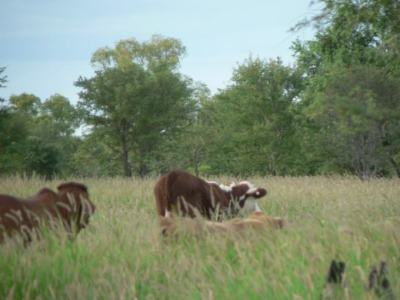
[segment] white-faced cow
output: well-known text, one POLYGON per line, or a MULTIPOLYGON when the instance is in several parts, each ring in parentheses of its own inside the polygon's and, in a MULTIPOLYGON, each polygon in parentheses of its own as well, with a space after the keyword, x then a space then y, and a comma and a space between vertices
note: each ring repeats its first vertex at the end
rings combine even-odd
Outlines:
POLYGON ((154 190, 158 215, 161 217, 169 217, 172 211, 180 215, 194 218, 197 214, 212 220, 213 216, 218 217, 222 215, 235 216, 243 212, 252 212, 261 210, 257 203, 256 199, 263 197, 267 194, 266 189, 254 186, 246 181, 241 182, 230 186, 219 185, 215 182, 210 182, 180 170, 174 170, 159 178, 155 186, 154 190))

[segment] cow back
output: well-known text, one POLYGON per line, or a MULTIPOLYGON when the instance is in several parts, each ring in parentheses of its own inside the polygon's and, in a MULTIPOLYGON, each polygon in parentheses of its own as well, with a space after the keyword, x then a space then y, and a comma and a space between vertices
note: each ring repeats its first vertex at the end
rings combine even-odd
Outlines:
POLYGON ((155 186, 154 192, 155 194, 157 211, 159 216, 166 216, 167 211, 169 212, 173 211, 181 215, 186 216, 194 217, 197 215, 201 215, 210 219, 219 207, 222 210, 229 206, 229 201, 224 191, 217 185, 206 181, 198 177, 192 175, 184 171, 179 170, 175 170, 159 178, 155 186))
POLYGON ((26 239, 30 239, 29 231, 33 228, 33 224, 23 204, 23 200, 19 198, 8 195, 0 195, 0 243, 4 241, 7 236, 10 237, 17 232, 24 233, 26 239))

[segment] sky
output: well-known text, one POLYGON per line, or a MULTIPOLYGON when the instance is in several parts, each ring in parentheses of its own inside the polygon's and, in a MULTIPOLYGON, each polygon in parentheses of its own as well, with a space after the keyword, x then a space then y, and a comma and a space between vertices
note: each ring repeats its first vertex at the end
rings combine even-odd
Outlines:
POLYGON ((8 99, 10 95, 26 92, 37 95, 43 100, 56 93, 66 96, 73 103, 77 103, 79 89, 73 85, 80 76, 90 77, 94 74, 89 60, 96 49, 107 46, 112 47, 121 39, 134 38, 141 42, 148 40, 154 33, 179 39, 186 48, 186 53, 181 62, 181 72, 197 81, 205 83, 213 93, 229 85, 233 69, 250 56, 266 59, 279 57, 286 63, 291 64, 295 61, 290 46, 295 39, 306 40, 311 39, 313 34, 311 28, 294 33, 288 30, 304 18, 312 16, 317 12, 317 8, 309 5, 311 0, 205 0, 199 1, 187 0, 35 0, 2 0, 0 7, 0 66, 5 66, 8 79, 7 88, 0 88, 0 98, 8 99))

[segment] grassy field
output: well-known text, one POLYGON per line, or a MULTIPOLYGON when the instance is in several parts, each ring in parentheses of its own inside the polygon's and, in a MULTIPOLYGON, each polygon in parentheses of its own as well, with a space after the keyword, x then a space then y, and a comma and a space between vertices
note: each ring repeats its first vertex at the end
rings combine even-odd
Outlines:
MULTIPOLYGON (((259 203, 269 215, 285 217, 288 221, 289 227, 280 231, 266 230, 260 233, 249 232, 246 236, 226 236, 209 234, 201 238, 186 236, 176 240, 163 240, 160 236, 155 210, 153 194, 154 179, 90 179, 80 180, 87 184, 97 210, 91 221, 91 226, 81 233, 76 241, 69 242, 51 235, 27 248, 15 243, 9 243, 0 246, 0 299, 320 299, 324 285, 324 281, 331 259, 335 258, 346 261, 347 299, 376 299, 374 294, 366 291, 365 287, 371 266, 385 260, 389 267, 389 277, 395 295, 400 296, 400 196, 400 180, 377 179, 363 182, 353 177, 314 177, 292 178, 271 177, 267 178, 252 178, 253 182, 268 189, 269 194, 259 203)), ((60 181, 45 182, 39 179, 3 178, 0 182, 0 192, 23 196, 31 195, 44 186, 55 188, 60 181)), ((232 178, 209 178, 228 183, 232 178)), ((342 299, 346 296, 339 291, 337 298, 342 299)))

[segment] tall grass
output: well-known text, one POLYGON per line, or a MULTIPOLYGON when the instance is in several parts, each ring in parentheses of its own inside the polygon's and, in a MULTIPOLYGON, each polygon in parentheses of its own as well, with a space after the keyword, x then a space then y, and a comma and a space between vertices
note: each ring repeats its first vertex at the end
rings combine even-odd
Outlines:
MULTIPOLYGON (((16 242, 10 242, 0 246, 0 299, 319 299, 322 293, 325 278, 331 259, 335 258, 346 261, 346 272, 349 299, 375 299, 375 295, 364 289, 371 266, 384 259, 389 265, 389 277, 395 294, 400 296, 400 185, 400 181, 381 179, 363 181, 350 177, 312 177, 292 178, 273 177, 251 179, 258 185, 266 187, 269 193, 260 204, 269 215, 285 217, 288 221, 289 227, 280 231, 266 230, 260 233, 250 232, 244 236, 208 234, 200 238, 188 236, 175 240, 166 240, 161 238, 155 211, 153 188, 155 179, 91 179, 83 180, 89 187, 91 197, 97 208, 89 227, 81 233, 73 243, 64 238, 47 233, 45 238, 25 248, 16 242)), ((0 192, 23 196, 31 195, 44 185, 54 188, 60 181, 45 182, 39 179, 26 179, 14 177, 0 179, 0 192)), ((222 178, 227 184, 231 178, 222 178)))

